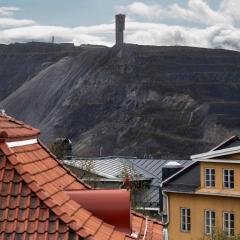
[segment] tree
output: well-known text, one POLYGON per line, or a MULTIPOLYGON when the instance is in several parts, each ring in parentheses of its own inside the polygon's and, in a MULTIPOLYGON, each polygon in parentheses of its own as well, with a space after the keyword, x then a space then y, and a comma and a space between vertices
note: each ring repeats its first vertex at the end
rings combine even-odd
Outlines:
POLYGON ((139 181, 137 172, 132 163, 124 161, 122 161, 122 168, 118 171, 120 171, 120 176, 123 180, 124 182, 122 186, 122 187, 126 188, 130 188, 131 192, 131 204, 133 209, 137 210, 138 206, 139 208, 140 206, 145 213, 145 209, 144 203, 147 202, 148 198, 149 197, 147 193, 148 187, 146 182, 141 180, 142 181, 139 181))
POLYGON ((240 240, 240 235, 229 236, 226 232, 220 229, 218 229, 210 236, 205 236, 199 240, 240 240))
POLYGON ((53 142, 52 142, 48 144, 48 147, 51 152, 58 158, 56 159, 62 160, 65 154, 65 150, 63 146, 60 144, 53 142))

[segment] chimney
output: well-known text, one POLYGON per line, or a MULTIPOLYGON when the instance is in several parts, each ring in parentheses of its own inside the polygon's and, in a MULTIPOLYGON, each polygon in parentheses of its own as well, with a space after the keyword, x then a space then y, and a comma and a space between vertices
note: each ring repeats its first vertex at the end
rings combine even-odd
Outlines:
POLYGON ((124 36, 123 32, 125 29, 125 15, 123 14, 117 14, 119 15, 115 15, 116 31, 116 45, 120 45, 124 43, 124 36))

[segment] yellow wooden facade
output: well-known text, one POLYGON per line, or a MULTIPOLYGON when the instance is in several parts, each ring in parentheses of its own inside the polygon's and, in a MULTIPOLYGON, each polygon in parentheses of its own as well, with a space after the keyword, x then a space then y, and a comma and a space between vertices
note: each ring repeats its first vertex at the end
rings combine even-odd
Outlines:
MULTIPOLYGON (((240 234, 240 163, 231 163, 227 161, 219 162, 200 162, 200 174, 201 182, 200 186, 195 193, 167 192, 169 207, 169 223, 168 228, 169 240, 196 240, 203 239, 204 235, 206 237, 204 229, 205 225, 205 210, 215 211, 216 215, 216 228, 220 230, 223 229, 223 212, 230 212, 234 214, 234 228, 235 234, 240 234), (191 230, 188 232, 181 232, 180 208, 191 208, 191 230), (223 169, 234 169, 234 189, 225 189, 223 186, 223 169), (215 187, 210 188, 205 186, 205 175, 204 177, 205 168, 215 168, 215 187)), ((229 156, 225 156, 225 159, 237 159, 237 155, 229 156)))

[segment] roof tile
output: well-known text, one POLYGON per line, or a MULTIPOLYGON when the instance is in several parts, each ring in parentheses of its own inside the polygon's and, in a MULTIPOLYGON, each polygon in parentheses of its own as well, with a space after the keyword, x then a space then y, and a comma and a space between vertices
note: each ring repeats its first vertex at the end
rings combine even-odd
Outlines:
MULTIPOLYGON (((119 240, 124 239, 134 239, 124 233, 116 231, 114 227, 95 217, 77 203, 69 198, 65 190, 76 189, 90 189, 89 186, 81 181, 57 160, 41 142, 33 144, 11 148, 7 146, 6 141, 20 141, 38 137, 39 131, 23 123, 8 117, 0 117, 0 132, 2 132, 2 137, 0 145, 0 149, 5 155, 0 157, 0 239, 55 239, 79 239, 79 237, 93 239, 114 239, 119 240)), ((162 236, 159 231, 162 227, 160 223, 151 222, 149 231, 146 240, 155 240, 162 236)), ((134 214, 132 228, 140 231, 144 217, 134 214)))

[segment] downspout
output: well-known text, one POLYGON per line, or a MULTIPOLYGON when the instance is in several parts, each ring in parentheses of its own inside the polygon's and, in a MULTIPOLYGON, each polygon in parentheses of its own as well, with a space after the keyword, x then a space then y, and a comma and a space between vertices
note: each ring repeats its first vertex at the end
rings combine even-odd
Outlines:
POLYGON ((164 217, 163 220, 164 218, 163 224, 164 228, 163 229, 163 238, 164 240, 168 240, 168 233, 169 217, 169 203, 168 194, 167 196, 166 191, 162 190, 163 200, 163 207, 164 213, 166 216, 166 221, 164 217))

